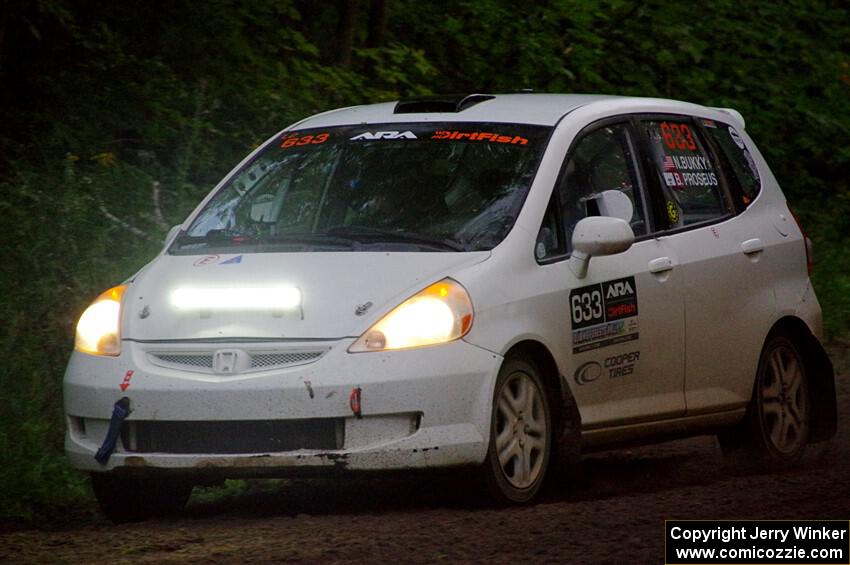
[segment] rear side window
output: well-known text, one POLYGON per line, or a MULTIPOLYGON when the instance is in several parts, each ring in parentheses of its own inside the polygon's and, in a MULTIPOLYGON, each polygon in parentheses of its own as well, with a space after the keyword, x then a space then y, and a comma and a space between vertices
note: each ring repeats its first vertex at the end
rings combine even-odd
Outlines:
POLYGON ((750 152, 746 147, 744 141, 735 127, 711 120, 702 120, 704 129, 724 154, 741 188, 743 205, 748 205, 759 193, 761 186, 761 180, 757 166, 750 152))
POLYGON ((721 189, 719 173, 696 127, 688 120, 674 118, 666 120, 652 120, 641 122, 649 143, 650 157, 660 181, 664 198, 664 206, 670 228, 675 228, 712 220, 725 215, 730 207, 721 189))

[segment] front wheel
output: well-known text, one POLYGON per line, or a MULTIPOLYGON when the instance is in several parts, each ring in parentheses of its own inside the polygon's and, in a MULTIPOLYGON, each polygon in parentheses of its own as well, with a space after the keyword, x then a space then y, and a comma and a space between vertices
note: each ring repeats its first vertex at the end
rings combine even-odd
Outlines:
POLYGON ((552 442, 550 410, 544 386, 538 370, 532 362, 519 358, 506 360, 497 378, 493 402, 488 453, 483 466, 486 483, 491 494, 496 501, 503 504, 528 502, 537 494, 543 482, 549 463, 552 442))
POLYGON ((785 336, 779 335, 771 338, 765 345, 759 363, 753 395, 744 424, 737 430, 721 435, 721 445, 727 453, 744 451, 764 462, 776 464, 786 464, 795 462, 802 456, 808 437, 811 413, 811 408, 805 364, 797 346, 785 336))

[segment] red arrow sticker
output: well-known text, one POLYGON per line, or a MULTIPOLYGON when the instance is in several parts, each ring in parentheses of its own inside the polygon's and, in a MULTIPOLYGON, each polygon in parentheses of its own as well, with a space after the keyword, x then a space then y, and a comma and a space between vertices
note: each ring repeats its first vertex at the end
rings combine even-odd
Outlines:
POLYGON ((124 391, 130 386, 130 382, 134 372, 133 370, 128 370, 125 375, 123 381, 120 385, 121 390, 124 391))

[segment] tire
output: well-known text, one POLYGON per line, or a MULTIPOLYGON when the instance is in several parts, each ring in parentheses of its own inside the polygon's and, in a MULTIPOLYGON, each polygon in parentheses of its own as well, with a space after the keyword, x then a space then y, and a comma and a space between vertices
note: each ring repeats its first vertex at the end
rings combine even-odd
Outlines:
POLYGON ((532 500, 541 488, 547 472, 552 449, 551 415, 546 390, 538 370, 533 363, 522 358, 512 358, 504 363, 498 375, 494 392, 488 453, 482 467, 487 488, 492 499, 500 505, 527 503, 532 500))
POLYGON ((792 340, 783 335, 775 335, 766 342, 760 358, 752 398, 744 421, 737 427, 718 436, 725 455, 734 456, 747 455, 751 461, 778 466, 785 466, 798 461, 802 456, 808 440, 812 409, 805 364, 799 349, 792 340))
POLYGON ((114 523, 138 522, 154 516, 163 516, 177 513, 184 508, 192 492, 192 484, 182 480, 166 478, 144 478, 117 476, 104 473, 91 473, 92 487, 102 513, 114 523))

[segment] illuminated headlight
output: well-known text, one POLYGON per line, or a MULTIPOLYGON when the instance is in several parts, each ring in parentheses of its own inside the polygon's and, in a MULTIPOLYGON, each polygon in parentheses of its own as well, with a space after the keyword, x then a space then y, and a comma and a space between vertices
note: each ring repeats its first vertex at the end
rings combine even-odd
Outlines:
POLYGON ((302 299, 300 290, 294 287, 284 286, 272 287, 204 288, 177 288, 171 295, 171 303, 178 310, 260 310, 271 311, 290 310, 299 307, 302 299))
POLYGON ((445 279, 428 287, 405 301, 390 312, 358 338, 350 348, 349 352, 359 352, 401 349, 449 342, 463 337, 471 328, 473 320, 473 309, 469 295, 459 283, 450 279, 445 279))
POLYGON ((84 311, 80 318, 76 328, 75 347, 77 351, 97 355, 103 355, 116 356, 120 354, 121 347, 120 338, 120 321, 122 296, 127 289, 127 285, 119 285, 104 292, 84 311))

